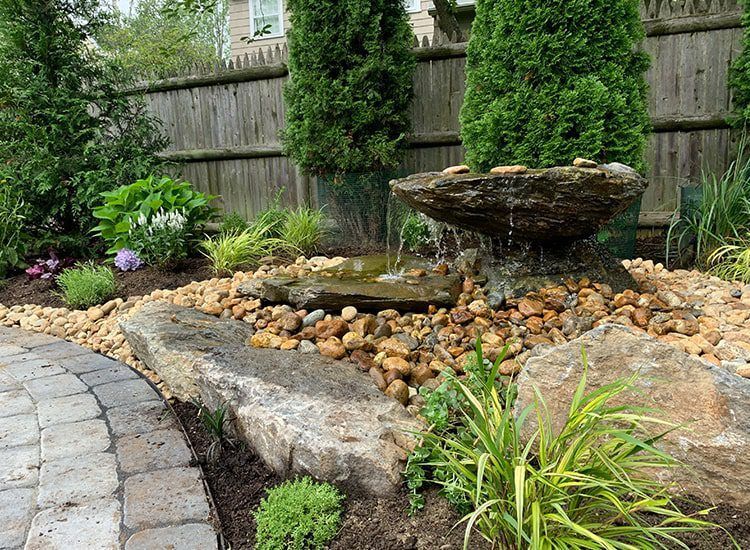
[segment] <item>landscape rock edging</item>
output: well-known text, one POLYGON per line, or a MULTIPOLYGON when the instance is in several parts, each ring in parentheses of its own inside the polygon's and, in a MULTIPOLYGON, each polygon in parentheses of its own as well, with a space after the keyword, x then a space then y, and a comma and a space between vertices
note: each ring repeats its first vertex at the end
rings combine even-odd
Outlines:
POLYGON ((734 375, 705 361, 692 357, 667 344, 617 325, 604 325, 564 345, 534 353, 517 379, 519 392, 515 411, 521 411, 535 400, 534 387, 539 388, 551 417, 553 429, 559 430, 567 415, 572 396, 583 372, 581 351, 584 347, 588 358, 587 391, 638 374, 635 384, 638 393, 628 392, 623 399, 612 401, 654 408, 661 412, 660 417, 686 427, 669 433, 657 446, 685 464, 687 468, 678 468, 658 473, 657 477, 666 481, 674 481, 688 494, 746 509, 750 506, 750 411, 750 381, 734 375))
POLYGON ((318 479, 334 482, 350 489, 377 495, 396 493, 400 488, 403 463, 413 442, 409 434, 423 428, 398 402, 384 395, 352 364, 334 361, 321 356, 252 348, 243 343, 248 326, 238 321, 223 321, 197 311, 165 303, 153 302, 120 324, 123 332, 140 359, 161 376, 177 397, 184 400, 200 398, 210 409, 225 403, 240 435, 271 468, 282 475, 309 474, 318 479))

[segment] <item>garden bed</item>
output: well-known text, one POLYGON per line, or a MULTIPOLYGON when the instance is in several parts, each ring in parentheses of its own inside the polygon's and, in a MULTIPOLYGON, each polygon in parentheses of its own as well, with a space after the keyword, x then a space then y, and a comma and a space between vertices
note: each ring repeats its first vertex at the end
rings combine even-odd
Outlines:
MULTIPOLYGON (((339 534, 330 546, 330 550, 348 550, 354 548, 377 550, 446 549, 463 548, 463 528, 451 529, 459 518, 446 501, 433 494, 428 495, 426 508, 413 518, 407 515, 408 499, 405 494, 395 498, 376 499, 352 495, 345 501, 343 523, 339 534)), ((266 491, 283 480, 266 467, 264 463, 244 446, 230 447, 226 445, 220 459, 213 465, 204 458, 212 440, 199 419, 197 406, 185 403, 175 403, 174 409, 194 447, 213 497, 225 539, 228 545, 235 550, 255 548, 255 521, 253 515, 266 491)), ((480 543, 471 548, 485 548, 480 543)))
MULTIPOLYGON (((193 281, 209 280, 213 275, 209 263, 203 258, 192 258, 181 262, 172 269, 164 270, 153 267, 145 267, 136 271, 128 272, 115 271, 118 292, 111 298, 121 298, 125 300, 132 296, 145 296, 156 290, 172 290, 186 285, 193 281)), ((48 307, 62 308, 67 306, 62 298, 56 294, 54 282, 49 279, 39 279, 31 280, 24 272, 0 281, 0 303, 8 306, 32 304, 48 307)))
MULTIPOLYGON (((344 502, 344 518, 340 533, 330 546, 330 550, 347 550, 354 548, 373 550, 459 549, 463 547, 463 526, 452 529, 459 518, 446 502, 432 491, 427 494, 427 506, 412 518, 407 513, 408 499, 405 494, 396 498, 373 499, 352 495, 344 502)), ((244 446, 230 447, 226 445, 220 459, 212 465, 204 458, 212 440, 197 416, 197 406, 185 403, 175 403, 174 409, 194 448, 215 502, 224 537, 231 548, 237 550, 253 548, 255 543, 255 521, 253 515, 266 491, 284 480, 266 467, 262 461, 244 446)), ((740 548, 750 548, 750 513, 742 512, 726 506, 719 506, 709 519, 724 527, 734 537, 740 548)), ((692 549, 703 550, 732 547, 730 538, 724 532, 718 530, 697 534, 680 535, 681 539, 692 549)), ((692 513, 705 509, 708 505, 685 500, 679 503, 685 511, 692 513)), ((471 549, 485 548, 477 537, 471 549)))

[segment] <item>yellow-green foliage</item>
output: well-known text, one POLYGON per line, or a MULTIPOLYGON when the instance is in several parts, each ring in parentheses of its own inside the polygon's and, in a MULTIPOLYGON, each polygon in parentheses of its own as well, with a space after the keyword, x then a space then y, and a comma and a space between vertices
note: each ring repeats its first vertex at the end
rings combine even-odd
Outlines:
POLYGON ((211 261, 212 267, 216 274, 229 274, 241 267, 254 264, 262 257, 274 254, 278 251, 288 252, 295 249, 282 239, 267 236, 272 227, 268 224, 254 223, 248 228, 240 232, 223 233, 206 239, 200 243, 201 253, 211 261))
POLYGON ((116 290, 116 283, 113 271, 108 266, 98 266, 91 263, 79 264, 76 268, 64 270, 57 278, 57 283, 60 289, 60 294, 67 304, 73 308, 82 309, 101 304, 112 296, 116 290))
POLYGON ((332 485, 314 482, 311 478, 306 477, 293 481, 288 481, 268 491, 268 495, 261 503, 255 515, 257 527, 256 542, 256 550, 291 550, 322 549, 335 537, 340 524, 343 495, 332 485))
POLYGON ((309 254, 315 251, 321 240, 324 234, 323 222, 325 218, 322 211, 306 207, 299 207, 297 210, 289 211, 283 224, 281 232, 281 238, 289 244, 289 246, 301 251, 305 254, 309 254))

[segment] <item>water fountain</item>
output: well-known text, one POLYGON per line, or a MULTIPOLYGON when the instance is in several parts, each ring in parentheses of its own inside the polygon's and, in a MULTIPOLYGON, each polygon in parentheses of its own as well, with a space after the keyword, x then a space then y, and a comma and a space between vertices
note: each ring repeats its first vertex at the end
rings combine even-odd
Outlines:
POLYGON ((616 163, 590 168, 568 167, 524 171, 520 173, 466 174, 425 173, 390 182, 393 193, 411 207, 438 221, 484 235, 486 244, 483 249, 465 255, 462 267, 484 278, 493 301, 500 302, 507 296, 516 296, 541 287, 583 277, 609 284, 616 292, 632 286, 633 281, 624 269, 594 238, 597 231, 641 196, 647 187, 647 181, 630 168, 616 163))

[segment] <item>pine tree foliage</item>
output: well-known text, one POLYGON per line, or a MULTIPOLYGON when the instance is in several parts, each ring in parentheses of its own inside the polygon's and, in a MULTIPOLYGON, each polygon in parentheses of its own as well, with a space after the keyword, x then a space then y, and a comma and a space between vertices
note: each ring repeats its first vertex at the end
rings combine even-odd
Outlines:
POLYGON ((650 61, 637 47, 644 34, 636 0, 476 0, 476 15, 468 48, 466 97, 461 116, 463 140, 467 150, 467 161, 475 169, 485 171, 497 165, 522 164, 534 167, 567 165, 578 156, 604 162, 620 162, 644 170, 643 152, 650 127, 646 101, 647 86, 643 75, 650 61))
POLYGON ((305 172, 316 175, 366 172, 397 165, 400 160, 409 124, 409 107, 412 97, 412 82, 415 60, 411 51, 413 35, 402 0, 289 0, 287 6, 291 13, 291 29, 288 34, 290 81, 285 91, 286 105, 286 127, 283 137, 286 151, 305 172))

